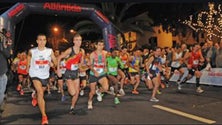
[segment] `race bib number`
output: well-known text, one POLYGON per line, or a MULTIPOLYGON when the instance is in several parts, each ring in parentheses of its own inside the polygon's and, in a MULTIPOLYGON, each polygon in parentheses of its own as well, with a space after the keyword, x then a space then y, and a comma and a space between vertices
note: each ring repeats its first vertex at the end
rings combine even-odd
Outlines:
POLYGON ((152 70, 156 70, 157 68, 156 64, 155 66, 154 64, 152 67, 152 70))
POLYGON ((43 69, 49 65, 49 64, 48 60, 39 60, 35 61, 35 67, 38 69, 43 69))
POLYGON ((79 68, 78 65, 79 64, 72 64, 71 66, 71 70, 77 70, 79 68))
POLYGON ((99 73, 103 73, 104 71, 104 69, 102 68, 95 68, 95 70, 99 73))
POLYGON ((193 63, 195 65, 199 64, 199 60, 194 60, 193 63))
POLYGON ((86 76, 86 72, 80 72, 80 74, 78 75, 82 76, 86 76))
POLYGON ((173 62, 171 63, 171 67, 173 67, 177 68, 181 65, 180 64, 177 60, 177 62, 173 62))
POLYGON ((123 64, 126 64, 126 61, 122 61, 123 64))
POLYGON ((116 72, 117 71, 117 67, 109 67, 109 71, 112 72, 116 72))
POLYGON ((60 70, 61 74, 64 74, 66 70, 66 68, 61 68, 60 70))
POLYGON ((24 65, 22 65, 18 67, 21 69, 24 70, 26 69, 26 66, 24 65))

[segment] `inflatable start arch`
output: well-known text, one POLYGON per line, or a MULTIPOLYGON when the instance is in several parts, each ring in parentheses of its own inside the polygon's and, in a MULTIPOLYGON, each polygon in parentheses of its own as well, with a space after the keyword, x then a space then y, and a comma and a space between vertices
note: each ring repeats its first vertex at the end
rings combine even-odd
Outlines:
POLYGON ((78 15, 88 17, 94 21, 101 28, 103 32, 103 36, 105 44, 105 49, 109 51, 111 47, 112 48, 117 47, 116 34, 111 22, 104 16, 101 12, 94 8, 85 6, 84 5, 80 5, 68 3, 51 3, 47 2, 45 3, 18 3, 16 4, 0 16, 0 30, 5 29, 8 33, 12 40, 13 41, 15 41, 15 28, 17 23, 21 21, 24 17, 30 14, 49 14, 66 15, 70 16, 74 15, 78 15))

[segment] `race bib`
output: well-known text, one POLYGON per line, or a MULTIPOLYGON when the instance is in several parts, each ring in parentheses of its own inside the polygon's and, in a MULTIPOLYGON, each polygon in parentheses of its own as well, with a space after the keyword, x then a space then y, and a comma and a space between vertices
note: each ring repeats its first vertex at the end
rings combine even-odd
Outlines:
POLYGON ((195 65, 199 64, 199 60, 194 60, 193 63, 195 65))
POLYGON ((82 76, 86 76, 86 72, 80 72, 80 74, 78 75, 82 76))
POLYGON ((177 62, 173 62, 171 63, 171 67, 173 67, 177 68, 181 65, 180 64, 177 60, 177 62))
POLYGON ((79 64, 72 64, 71 66, 71 70, 77 70, 79 68, 78 65, 79 64))
POLYGON ((20 69, 25 70, 26 69, 26 65, 23 65, 19 66, 20 69))
POLYGON ((127 61, 122 61, 123 64, 126 64, 127 61))
POLYGON ((103 73, 104 71, 104 69, 102 68, 95 68, 95 70, 99 73, 103 73))
POLYGON ((112 72, 116 72, 117 71, 117 67, 109 67, 109 71, 112 72))
POLYGON ((154 64, 152 67, 152 70, 156 70, 157 68, 156 64, 155 66, 154 64))
POLYGON ((36 60, 35 63, 35 68, 39 69, 43 69, 49 65, 49 64, 48 60, 36 60))

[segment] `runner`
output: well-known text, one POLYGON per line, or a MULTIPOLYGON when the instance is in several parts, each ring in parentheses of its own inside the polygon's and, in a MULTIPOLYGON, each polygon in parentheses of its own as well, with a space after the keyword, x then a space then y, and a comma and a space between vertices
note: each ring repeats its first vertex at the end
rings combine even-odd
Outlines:
POLYGON ((199 93, 203 93, 204 91, 200 86, 200 79, 201 75, 202 75, 200 71, 205 67, 201 66, 204 64, 204 59, 201 52, 200 47, 200 45, 198 44, 194 44, 194 45, 190 54, 189 53, 188 63, 187 67, 189 72, 188 76, 184 79, 183 83, 187 82, 186 81, 190 79, 195 75, 196 79, 196 92, 199 93))
POLYGON ((119 57, 120 57, 121 60, 124 65, 123 69, 119 69, 118 72, 118 73, 121 77, 120 84, 120 89, 119 93, 122 95, 125 95, 124 88, 124 84, 127 84, 130 79, 130 75, 128 69, 129 71, 129 56, 130 58, 128 51, 127 53, 127 49, 124 45, 122 48, 122 50, 119 57), (119 71, 121 70, 122 72, 119 71))
POLYGON ((179 77, 177 81, 178 86, 178 90, 181 90, 181 81, 183 81, 183 79, 182 79, 184 76, 185 68, 187 68, 187 60, 189 56, 189 50, 188 52, 186 44, 182 44, 181 47, 181 48, 176 49, 174 53, 173 54, 173 60, 175 61, 173 61, 171 66, 175 68, 172 68, 172 72, 174 72, 174 70, 178 70, 180 74, 179 73, 179 77))
POLYGON ((98 101, 102 101, 102 92, 107 92, 109 87, 108 82, 106 75, 106 56, 107 52, 103 50, 104 46, 104 41, 100 40, 96 42, 96 50, 91 53, 90 56, 90 67, 89 84, 90 90, 89 94, 88 105, 88 109, 93 109, 93 104, 92 106, 93 101, 93 97, 95 94, 96 93, 97 95, 97 99, 98 101), (100 89, 99 89, 96 91, 96 86, 98 82, 101 86, 100 89))
POLYGON ((21 55, 21 57, 18 63, 17 70, 18 78, 19 82, 19 86, 21 86, 20 93, 20 95, 24 95, 24 90, 22 89, 29 87, 30 87, 29 84, 28 79, 27 64, 27 54, 24 52, 22 52, 21 55))
POLYGON ((140 68, 142 64, 142 57, 140 56, 140 52, 141 51, 137 50, 135 51, 133 56, 131 56, 129 69, 130 77, 130 82, 133 86, 132 94, 139 94, 138 90, 137 89, 139 85, 140 81, 140 68))
MULTIPOLYGON (((85 53, 84 49, 80 48, 80 47, 82 43, 82 39, 81 35, 77 33, 77 34, 74 35, 73 40, 74 46, 69 48, 63 53, 58 57, 58 64, 64 57, 65 59, 68 55, 69 56, 67 60, 66 61, 66 70, 64 75, 64 79, 65 77, 67 83, 68 91, 72 98, 71 99, 70 113, 75 114, 76 114, 77 109, 76 111, 75 106, 78 99, 79 95, 80 82, 79 75, 79 71, 82 71, 81 66, 83 63, 83 61, 85 53)), ((60 71, 59 73, 60 68, 59 64, 57 67, 57 69, 58 77, 62 77, 62 75, 60 71)))
POLYGON ((57 61, 55 57, 52 49, 50 48, 45 47, 47 41, 46 40, 46 35, 42 34, 39 34, 37 37, 37 42, 38 46, 29 50, 28 57, 28 62, 27 67, 29 67, 29 74, 34 86, 35 90, 37 91, 37 95, 35 96, 33 96, 32 104, 36 105, 36 101, 38 104, 39 108, 42 115, 42 124, 48 124, 48 119, 46 113, 44 96, 44 92, 46 89, 47 85, 49 81, 49 72, 50 66, 56 66, 57 62, 55 61, 57 61), (53 63, 51 61, 52 59, 53 63))
POLYGON ((111 85, 109 86, 114 86, 114 90, 112 91, 111 89, 111 92, 113 92, 112 94, 116 95, 115 96, 114 101, 115 104, 119 104, 120 102, 118 97, 117 96, 119 88, 118 90, 118 88, 119 80, 117 79, 118 73, 118 67, 119 67, 123 68, 124 66, 121 62, 120 58, 117 55, 117 50, 115 49, 110 48, 112 49, 110 50, 111 56, 110 56, 106 59, 107 65, 107 75, 111 85))
POLYGON ((158 90, 160 83, 160 75, 161 63, 161 59, 159 58, 161 53, 161 49, 157 47, 154 50, 154 55, 149 58, 146 64, 146 69, 149 77, 147 78, 151 80, 154 85, 153 92, 152 90, 152 95, 150 101, 154 102, 158 102, 159 101, 156 97, 156 94, 158 90))

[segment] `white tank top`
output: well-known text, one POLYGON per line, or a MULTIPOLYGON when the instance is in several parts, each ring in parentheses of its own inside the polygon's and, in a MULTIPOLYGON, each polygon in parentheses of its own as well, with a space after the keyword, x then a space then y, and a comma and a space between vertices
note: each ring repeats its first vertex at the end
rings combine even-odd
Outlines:
MULTIPOLYGON (((178 68, 181 64, 180 65, 180 61, 172 61, 171 66, 172 67, 178 68)), ((182 52, 178 53, 175 53, 175 58, 178 59, 182 58, 182 52)))
POLYGON ((32 49, 31 50, 31 56, 32 54, 30 65, 29 73, 30 77, 37 77, 41 79, 45 79, 49 78, 49 74, 51 58, 52 49, 48 48, 44 48, 46 49, 40 51, 37 47, 32 49))

